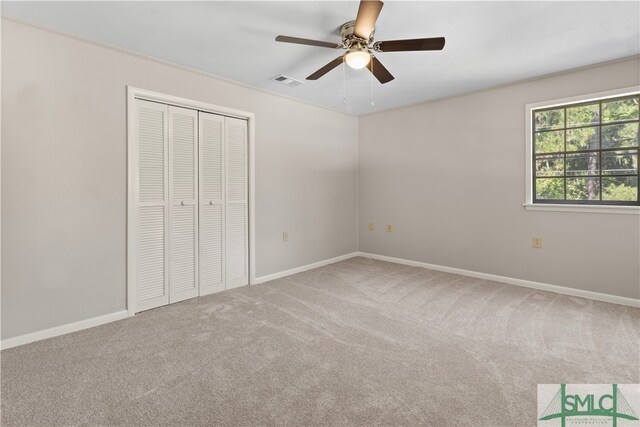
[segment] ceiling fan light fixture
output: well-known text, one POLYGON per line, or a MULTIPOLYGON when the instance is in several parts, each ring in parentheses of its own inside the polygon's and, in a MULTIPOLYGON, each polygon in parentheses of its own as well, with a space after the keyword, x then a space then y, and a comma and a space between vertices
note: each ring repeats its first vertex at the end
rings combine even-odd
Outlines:
POLYGON ((367 66, 371 60, 371 56, 367 49, 352 49, 346 54, 345 59, 347 65, 354 69, 361 69, 367 66))

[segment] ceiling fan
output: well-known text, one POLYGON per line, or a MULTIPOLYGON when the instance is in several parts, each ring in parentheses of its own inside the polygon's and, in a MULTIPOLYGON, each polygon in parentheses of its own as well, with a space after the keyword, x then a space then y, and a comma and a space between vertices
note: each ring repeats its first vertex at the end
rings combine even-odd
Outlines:
POLYGON ((372 51, 381 52, 418 51, 442 50, 445 44, 445 37, 381 41, 374 42, 375 24, 383 6, 383 2, 379 0, 361 0, 355 21, 350 21, 342 25, 341 32, 342 41, 338 43, 320 41, 288 36, 278 35, 275 40, 281 42, 307 45, 337 49, 347 49, 346 53, 338 57, 307 77, 306 80, 316 80, 344 62, 352 68, 357 69, 367 67, 372 74, 383 84, 393 80, 393 76, 374 55, 372 51))

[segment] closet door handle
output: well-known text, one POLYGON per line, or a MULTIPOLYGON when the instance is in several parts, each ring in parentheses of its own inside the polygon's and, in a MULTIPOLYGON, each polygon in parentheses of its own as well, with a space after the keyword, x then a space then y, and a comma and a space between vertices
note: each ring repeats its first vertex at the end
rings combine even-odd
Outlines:
POLYGON ((213 205, 213 201, 210 201, 209 204, 212 205, 213 205))
POLYGON ((181 201, 181 206, 185 206, 185 202, 183 201, 181 201))

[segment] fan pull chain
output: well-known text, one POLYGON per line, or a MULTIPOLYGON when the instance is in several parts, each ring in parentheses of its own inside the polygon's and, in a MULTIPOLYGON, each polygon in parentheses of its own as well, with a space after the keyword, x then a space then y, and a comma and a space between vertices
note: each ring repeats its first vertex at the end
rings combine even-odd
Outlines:
POLYGON ((370 100, 371 106, 375 106, 374 95, 374 77, 373 70, 374 64, 372 60, 370 63, 371 70, 370 77, 370 100))
POLYGON ((345 104, 345 106, 347 102, 347 98, 346 79, 346 65, 344 57, 343 58, 343 62, 342 66, 343 72, 343 104, 345 104))

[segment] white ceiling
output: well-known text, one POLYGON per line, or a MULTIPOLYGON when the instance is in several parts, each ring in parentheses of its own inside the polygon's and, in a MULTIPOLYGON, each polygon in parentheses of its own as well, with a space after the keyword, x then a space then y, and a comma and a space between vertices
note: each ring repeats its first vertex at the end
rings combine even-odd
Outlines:
POLYGON ((343 51, 307 46, 277 43, 273 39, 279 34, 339 42, 338 28, 345 22, 355 18, 359 2, 310 1, 284 2, 269 1, 245 2, 19 2, 2 1, 2 14, 172 62, 239 82, 338 110, 360 115, 417 103, 633 55, 640 54, 640 2, 520 2, 422 2, 386 1, 376 28, 376 40, 446 36, 446 47, 440 52, 381 53, 376 55, 397 79, 385 85, 372 82, 367 70, 346 70, 346 103, 343 103, 343 71, 338 67, 318 81, 306 81, 302 86, 290 88, 269 79, 282 73, 301 80, 339 55, 343 51), (371 105, 371 86, 376 104, 371 105))

